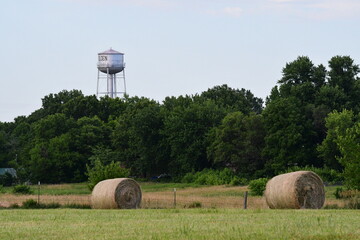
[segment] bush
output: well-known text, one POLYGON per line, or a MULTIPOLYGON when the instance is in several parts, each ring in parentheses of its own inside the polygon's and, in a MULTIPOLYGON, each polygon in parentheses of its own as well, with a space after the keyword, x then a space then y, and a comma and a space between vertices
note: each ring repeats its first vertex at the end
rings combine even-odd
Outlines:
POLYGON ((111 163, 107 165, 103 165, 100 160, 96 159, 94 163, 94 165, 91 169, 87 164, 87 173, 86 173, 88 177, 88 186, 91 191, 97 183, 103 180, 115 178, 119 178, 128 177, 130 173, 131 172, 127 169, 122 167, 121 166, 120 162, 116 162, 112 161, 111 163))
POLYGON ((39 203, 36 201, 32 199, 28 199, 22 203, 22 208, 27 209, 52 209, 59 208, 62 206, 58 203, 49 203, 47 204, 43 203, 39 203))
POLYGON ((11 186, 15 181, 15 179, 10 173, 6 172, 5 174, 1 175, 0 176, 0 185, 7 186, 11 186))
POLYGON ((22 204, 22 208, 28 209, 39 208, 37 201, 36 201, 32 199, 29 199, 25 201, 22 204))
POLYGON ((249 186, 248 187, 250 191, 250 194, 254 196, 262 196, 264 191, 265 191, 266 185, 266 184, 268 180, 267 178, 258 178, 260 179, 253 180, 249 182, 249 186))
POLYGON ((195 177, 195 172, 190 172, 186 174, 185 175, 181 180, 182 183, 194 183, 196 178, 195 177))
POLYGON ((15 187, 14 185, 12 192, 16 194, 32 194, 33 192, 29 186, 25 185, 16 185, 15 187))
POLYGON ((4 185, 0 185, 0 193, 4 193, 5 191, 4 187, 2 186, 4 185))
POLYGON ((193 183, 201 185, 225 185, 223 184, 240 185, 244 182, 244 179, 242 179, 236 176, 230 169, 226 168, 222 170, 205 169, 199 172, 191 172, 186 174, 181 180, 182 183, 193 183))
POLYGON ((339 187, 341 188, 336 188, 335 192, 334 193, 335 198, 337 199, 341 199, 342 198, 342 194, 341 193, 343 192, 343 188, 339 187))
POLYGON ((229 184, 232 186, 243 186, 248 184, 248 180, 244 178, 241 178, 237 176, 233 177, 233 178, 229 184))

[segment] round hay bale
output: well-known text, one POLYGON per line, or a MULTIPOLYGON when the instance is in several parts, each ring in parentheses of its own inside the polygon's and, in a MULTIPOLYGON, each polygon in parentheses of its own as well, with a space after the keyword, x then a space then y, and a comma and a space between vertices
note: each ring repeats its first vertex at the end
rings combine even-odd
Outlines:
POLYGON ((94 188, 92 192, 91 199, 91 204, 92 208, 97 209, 114 209, 118 208, 123 209, 130 209, 139 208, 141 203, 142 195, 141 189, 139 185, 135 180, 127 178, 117 178, 113 179, 110 179, 99 182, 94 188))
POLYGON ((319 209, 323 206, 325 199, 325 193, 324 186, 323 182, 319 176, 313 172, 309 171, 298 171, 296 172, 288 173, 276 176, 267 182, 265 193, 266 201, 268 205, 271 209, 282 209, 287 208, 294 209, 298 209, 302 208, 307 209, 319 209))

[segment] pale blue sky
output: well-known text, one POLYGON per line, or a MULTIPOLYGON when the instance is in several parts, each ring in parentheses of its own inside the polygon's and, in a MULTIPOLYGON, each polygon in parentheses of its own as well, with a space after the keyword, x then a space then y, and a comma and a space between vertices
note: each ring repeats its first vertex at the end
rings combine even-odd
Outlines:
POLYGON ((41 106, 41 99, 46 95, 64 90, 80 89, 85 95, 95 94, 97 77, 97 53, 111 48, 125 53, 127 91, 130 96, 144 96, 161 102, 165 97, 199 93, 216 85, 227 84, 231 87, 249 89, 258 97, 265 98, 281 76, 281 72, 286 63, 294 60, 300 55, 307 55, 316 64, 326 64, 331 57, 337 55, 350 55, 356 63, 360 63, 360 0, 0 0, 0 77, 1 83, 0 106, 0 121, 12 121, 15 116, 28 115, 41 106))

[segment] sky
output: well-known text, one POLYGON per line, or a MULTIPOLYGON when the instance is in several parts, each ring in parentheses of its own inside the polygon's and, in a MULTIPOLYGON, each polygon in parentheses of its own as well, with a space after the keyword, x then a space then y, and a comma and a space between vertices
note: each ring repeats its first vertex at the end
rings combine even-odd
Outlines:
POLYGON ((85 96, 96 94, 97 80, 97 54, 110 48, 125 53, 127 93, 131 96, 143 96, 161 102, 168 96, 190 95, 202 92, 217 85, 226 84, 233 88, 250 90, 255 96, 265 99, 282 75, 282 70, 286 63, 293 61, 299 56, 307 56, 316 64, 327 64, 331 57, 338 55, 346 55, 352 57, 356 64, 360 64, 360 0, 104 0, 0 0, 1 5, 0 12, 0 122, 9 122, 19 116, 28 115, 41 107, 41 100, 44 96, 64 90, 81 90, 85 96))

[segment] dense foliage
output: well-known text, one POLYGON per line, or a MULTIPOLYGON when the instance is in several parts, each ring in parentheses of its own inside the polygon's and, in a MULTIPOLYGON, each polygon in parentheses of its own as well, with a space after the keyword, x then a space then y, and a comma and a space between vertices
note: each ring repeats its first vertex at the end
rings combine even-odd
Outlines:
POLYGON ((12 192, 16 194, 32 194, 33 192, 30 187, 31 186, 25 185, 17 185, 13 187, 12 192))
POLYGON ((6 172, 5 174, 1 175, 0 176, 0 185, 3 186, 10 186, 15 183, 16 178, 11 175, 10 173, 6 172))
POLYGON ((260 179, 251 180, 248 187, 250 191, 250 194, 254 196, 261 196, 263 195, 266 188, 266 183, 267 185, 268 179, 266 178, 258 178, 260 179))
POLYGON ((334 169, 328 168, 330 167, 325 166, 321 168, 317 168, 312 166, 298 167, 300 166, 289 167, 286 171, 282 172, 284 173, 288 173, 296 171, 311 171, 315 173, 322 179, 325 184, 329 184, 332 185, 341 183, 344 179, 341 173, 340 173, 334 169))
POLYGON ((301 169, 307 166, 343 173, 344 178, 349 187, 360 188, 358 176, 360 133, 359 129, 360 93, 359 68, 349 56, 336 56, 330 59, 327 69, 322 63, 316 67, 308 57, 301 56, 284 66, 282 77, 266 99, 266 105, 264 109, 262 99, 256 97, 248 90, 231 88, 226 85, 216 86, 200 94, 191 96, 167 97, 160 103, 144 97, 129 97, 112 99, 108 97, 98 99, 94 96, 85 96, 78 90, 64 91, 46 96, 42 99, 42 107, 28 116, 17 117, 13 122, 0 122, 0 167, 14 167, 21 181, 40 181, 46 183, 77 182, 86 180, 86 166, 98 161, 103 167, 119 161, 133 176, 148 178, 166 173, 179 180, 188 173, 194 173, 207 169, 218 170, 227 169, 235 176, 249 180, 264 177, 270 177, 293 168, 301 169))
POLYGON ((225 168, 221 170, 219 170, 205 169, 201 171, 197 172, 192 172, 188 173, 183 177, 181 181, 184 183, 193 183, 201 185, 225 185, 223 184, 232 185, 245 185, 246 183, 246 179, 242 179, 235 175, 233 171, 232 172, 229 168, 225 168))
POLYGON ((89 189, 92 190, 98 182, 102 181, 103 180, 115 178, 125 178, 129 176, 129 170, 125 168, 121 167, 121 165, 119 162, 115 162, 113 161, 107 165, 103 165, 100 160, 95 160, 95 161, 92 167, 91 167, 87 165, 87 168, 88 184, 89 189))

